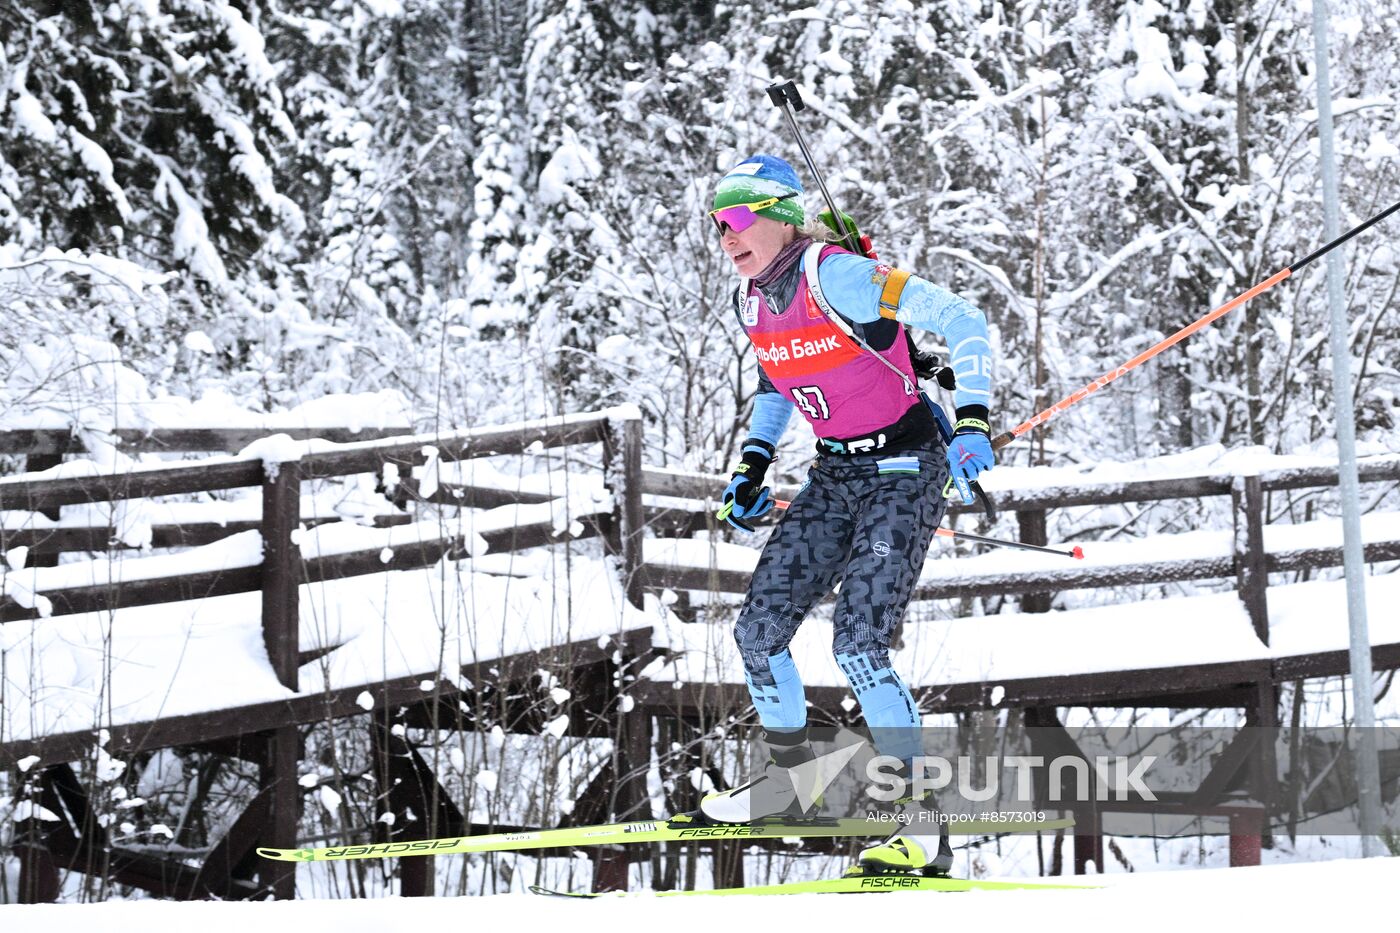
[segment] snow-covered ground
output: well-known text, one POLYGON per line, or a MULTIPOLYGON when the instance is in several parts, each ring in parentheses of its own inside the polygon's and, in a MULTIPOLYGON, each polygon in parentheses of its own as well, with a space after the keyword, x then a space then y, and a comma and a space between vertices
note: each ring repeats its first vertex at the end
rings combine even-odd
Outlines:
POLYGON ((729 899, 660 898, 644 895, 598 901, 578 901, 521 894, 466 898, 332 900, 244 903, 113 901, 97 904, 0 907, 0 926, 7 930, 96 931, 103 933, 150 933, 154 930, 199 930, 203 933, 245 933, 249 930, 318 930, 345 933, 453 929, 490 930, 584 929, 711 930, 738 923, 751 930, 782 929, 798 922, 816 929, 862 929, 875 922, 891 929, 946 930, 1019 929, 1031 923, 1038 930, 1130 929, 1134 931, 1237 928, 1290 930, 1324 928, 1345 919, 1385 924, 1394 911, 1394 886, 1400 879, 1400 857, 1270 865, 1258 867, 1107 875, 1078 879, 1101 887, 1095 890, 978 892, 956 895, 921 892, 848 897, 815 895, 729 899))

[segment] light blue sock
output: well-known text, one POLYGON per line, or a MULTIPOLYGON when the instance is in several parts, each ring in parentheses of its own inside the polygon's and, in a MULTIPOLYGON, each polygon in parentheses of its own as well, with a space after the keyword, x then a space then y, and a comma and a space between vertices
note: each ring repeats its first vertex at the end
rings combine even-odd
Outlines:
POLYGON ((768 657, 772 684, 756 684, 751 674, 746 671, 745 678, 762 724, 766 729, 789 731, 804 728, 807 720, 804 688, 789 651, 785 649, 777 654, 768 657))
POLYGON ((836 653, 836 659, 846 676, 861 707, 864 720, 871 732, 876 748, 881 754, 895 757, 906 763, 922 753, 921 721, 913 695, 899 676, 884 662, 874 661, 868 652, 836 653))

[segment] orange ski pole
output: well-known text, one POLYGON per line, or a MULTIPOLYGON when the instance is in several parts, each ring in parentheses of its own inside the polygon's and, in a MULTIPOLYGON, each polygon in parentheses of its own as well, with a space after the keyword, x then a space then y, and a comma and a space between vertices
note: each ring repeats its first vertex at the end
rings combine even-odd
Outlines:
POLYGON ((1267 291, 1307 265, 1399 210, 1400 201, 1298 261, 1156 344, 1115 369, 1111 370, 1080 389, 1024 422, 994 438, 992 444, 994 450, 1003 448, 1014 440, 1049 420, 1090 395, 1253 298, 1267 291))

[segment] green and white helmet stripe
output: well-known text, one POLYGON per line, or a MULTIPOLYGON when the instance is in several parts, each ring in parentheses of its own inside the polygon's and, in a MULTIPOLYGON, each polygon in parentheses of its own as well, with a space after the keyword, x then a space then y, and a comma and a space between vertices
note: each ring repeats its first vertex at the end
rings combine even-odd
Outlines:
POLYGON ((723 176, 717 186, 712 208, 716 209, 760 201, 767 198, 794 195, 758 212, 762 216, 800 227, 806 219, 801 201, 802 187, 794 171, 789 164, 773 156, 755 155, 736 166, 723 176))

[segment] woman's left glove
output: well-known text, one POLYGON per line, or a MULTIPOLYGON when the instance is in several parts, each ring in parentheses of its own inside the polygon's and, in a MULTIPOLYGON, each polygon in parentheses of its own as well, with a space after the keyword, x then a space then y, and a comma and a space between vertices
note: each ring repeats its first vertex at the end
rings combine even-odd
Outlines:
POLYGON ((716 517, 745 532, 753 532, 755 528, 747 521, 762 516, 772 509, 773 503, 768 490, 763 484, 765 474, 775 455, 775 448, 770 444, 750 437, 744 444, 740 462, 735 466, 731 480, 724 493, 722 507, 716 512, 716 517))
MULTIPOLYGON (((957 409, 958 419, 954 426, 953 436, 947 447, 947 459, 950 471, 949 484, 956 489, 964 504, 971 505, 975 501, 973 487, 981 473, 992 468, 995 462, 991 444, 987 409, 981 406, 962 406, 957 409)), ((945 486, 945 497, 949 494, 945 486)))

